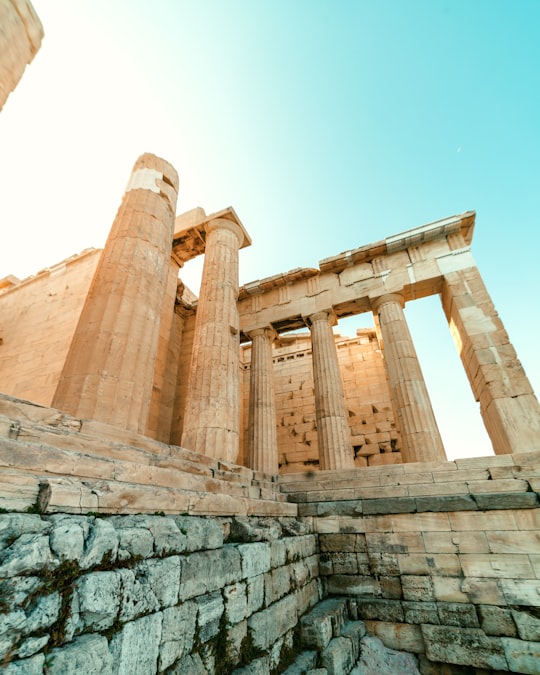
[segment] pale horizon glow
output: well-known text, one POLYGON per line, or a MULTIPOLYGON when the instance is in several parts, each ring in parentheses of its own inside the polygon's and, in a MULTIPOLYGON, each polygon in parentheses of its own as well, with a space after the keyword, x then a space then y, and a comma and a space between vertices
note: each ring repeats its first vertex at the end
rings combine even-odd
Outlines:
MULTIPOLYGON (((23 279, 88 248, 103 246, 136 158, 145 152, 155 153, 174 165, 180 176, 179 214, 200 205, 208 214, 233 205, 254 243, 239 253, 241 284, 299 267, 317 267, 320 260, 468 210, 477 212, 472 254, 535 391, 540 392, 540 362, 537 345, 540 282, 538 272, 540 193, 540 42, 537 37, 540 3, 530 0, 512 4, 499 0, 408 0, 296 0, 215 0, 146 2, 142 0, 32 0, 46 30, 43 45, 0 114, 0 177, 3 244, 0 248, 0 278, 11 274, 23 279)), ((437 296, 406 304, 406 313, 449 458, 493 454, 437 296)), ((338 332, 353 335, 356 327, 374 325, 370 314, 339 322, 338 332)), ((196 292, 201 260, 186 266, 182 279, 196 292)))

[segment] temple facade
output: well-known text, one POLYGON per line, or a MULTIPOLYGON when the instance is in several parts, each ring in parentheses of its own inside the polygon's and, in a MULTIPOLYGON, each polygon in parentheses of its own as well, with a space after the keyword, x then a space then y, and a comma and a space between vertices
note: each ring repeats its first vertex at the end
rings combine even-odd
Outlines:
POLYGON ((252 242, 233 207, 208 216, 201 207, 176 217, 178 178, 172 165, 148 153, 137 160, 103 251, 88 250, 21 282, 10 276, 1 281, 0 312, 3 335, 0 350, 0 389, 5 393, 53 407, 77 417, 96 420, 205 455, 271 474, 309 469, 336 470, 372 465, 445 460, 444 448, 406 318, 406 304, 429 295, 438 295, 496 455, 530 451, 540 432, 540 407, 471 255, 475 213, 469 212, 437 221, 322 260, 317 267, 297 269, 239 286, 239 251, 252 242), (341 318, 367 312, 373 315, 374 327, 346 340, 333 331, 341 318), (199 254, 205 256, 199 298, 182 284, 182 265, 199 254))

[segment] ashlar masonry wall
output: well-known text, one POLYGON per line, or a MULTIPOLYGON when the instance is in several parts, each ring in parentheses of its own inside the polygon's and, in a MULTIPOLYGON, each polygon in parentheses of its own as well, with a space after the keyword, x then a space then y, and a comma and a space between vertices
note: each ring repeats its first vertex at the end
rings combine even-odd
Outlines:
POLYGON ((282 486, 298 504, 304 519, 319 535, 321 575, 326 579, 326 593, 349 598, 356 605, 358 617, 365 621, 368 632, 379 637, 387 647, 418 654, 421 674, 431 675, 467 672, 499 672, 540 673, 540 512, 538 499, 540 452, 440 462, 407 464, 390 467, 373 467, 358 471, 357 475, 322 472, 314 477, 282 476, 282 486))
POLYGON ((101 252, 97 249, 89 249, 22 281, 12 277, 4 280, 0 287, 0 328, 2 341, 0 345, 0 391, 44 405, 51 404, 78 319, 101 252))

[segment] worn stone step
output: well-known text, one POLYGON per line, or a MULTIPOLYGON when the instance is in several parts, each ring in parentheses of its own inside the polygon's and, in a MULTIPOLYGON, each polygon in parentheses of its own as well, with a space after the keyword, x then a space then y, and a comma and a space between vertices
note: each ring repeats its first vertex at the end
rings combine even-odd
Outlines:
MULTIPOLYGON (((421 485, 397 485, 385 488, 369 488, 355 487, 353 482, 348 488, 339 489, 313 490, 305 489, 299 492, 287 493, 289 501, 300 504, 321 504, 326 502, 335 504, 337 509, 346 509, 355 502, 363 504, 362 511, 366 516, 378 513, 403 512, 418 510, 465 510, 469 508, 476 508, 476 501, 489 502, 488 496, 515 494, 529 494, 529 498, 520 498, 517 502, 537 504, 534 495, 537 485, 533 477, 528 479, 521 478, 494 480, 435 483, 428 483, 421 485), (449 502, 446 507, 441 506, 444 499, 454 501, 455 507, 449 502), (393 504, 394 512, 389 508, 393 504)), ((319 507, 305 508, 302 515, 323 515, 315 512, 319 507)))
POLYGON ((39 480, 34 476, 28 476, 15 471, 1 469, 0 474, 0 509, 7 511, 25 512, 36 505, 39 491, 39 480))
POLYGON ((329 598, 317 604, 307 615, 301 617, 301 639, 304 646, 321 651, 326 647, 332 638, 338 636, 348 616, 347 607, 347 600, 343 598, 329 598))
POLYGON ((112 480, 81 480, 76 477, 55 477, 45 474, 12 471, 0 473, 0 503, 5 503, 18 511, 34 508, 46 513, 62 512, 76 514, 86 514, 90 512, 122 514, 151 513, 202 515, 226 515, 290 517, 297 517, 297 506, 284 502, 252 498, 220 493, 202 492, 192 490, 125 483, 112 480), (20 508, 15 509, 16 503, 15 496, 11 501, 9 496, 22 489, 26 492, 20 500, 20 508), (4 487, 10 483, 11 491, 4 487))
POLYGON ((311 651, 305 651, 300 653, 295 660, 287 669, 283 671, 282 675, 304 675, 308 672, 316 668, 318 653, 315 651, 309 650, 311 651))
POLYGON ((339 635, 331 640, 325 649, 321 652, 320 659, 322 667, 326 669, 329 675, 341 675, 350 673, 354 667, 360 655, 361 641, 366 633, 366 625, 361 621, 352 621, 346 623, 341 629, 339 635))
POLYGON ((82 479, 103 479, 115 481, 184 489, 203 492, 219 492, 246 497, 256 497, 260 495, 260 489, 246 484, 227 481, 209 476, 190 473, 174 469, 126 461, 100 458, 60 449, 50 446, 2 439, 0 443, 0 465, 10 468, 49 474, 76 476, 82 479))

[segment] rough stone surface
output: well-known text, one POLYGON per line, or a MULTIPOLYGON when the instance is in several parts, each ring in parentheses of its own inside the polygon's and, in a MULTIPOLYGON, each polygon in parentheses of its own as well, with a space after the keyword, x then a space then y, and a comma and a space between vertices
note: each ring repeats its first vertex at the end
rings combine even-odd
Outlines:
POLYGON ((68 673, 84 673, 88 675, 110 675, 114 672, 119 672, 113 670, 114 658, 109 651, 106 638, 96 635, 83 635, 61 649, 53 649, 47 659, 48 665, 47 672, 56 675, 64 675, 68 673))
POLYGON ((109 647, 112 660, 112 671, 114 675, 126 673, 139 673, 143 675, 152 675, 156 672, 159 652, 159 645, 161 640, 162 618, 161 612, 126 623, 121 630, 112 637, 109 647))
POLYGON ((402 653, 385 647, 381 640, 376 637, 366 636, 361 641, 361 655, 357 665, 351 670, 351 675, 368 675, 371 673, 381 675, 419 675, 418 664, 417 660, 414 655, 402 653))

